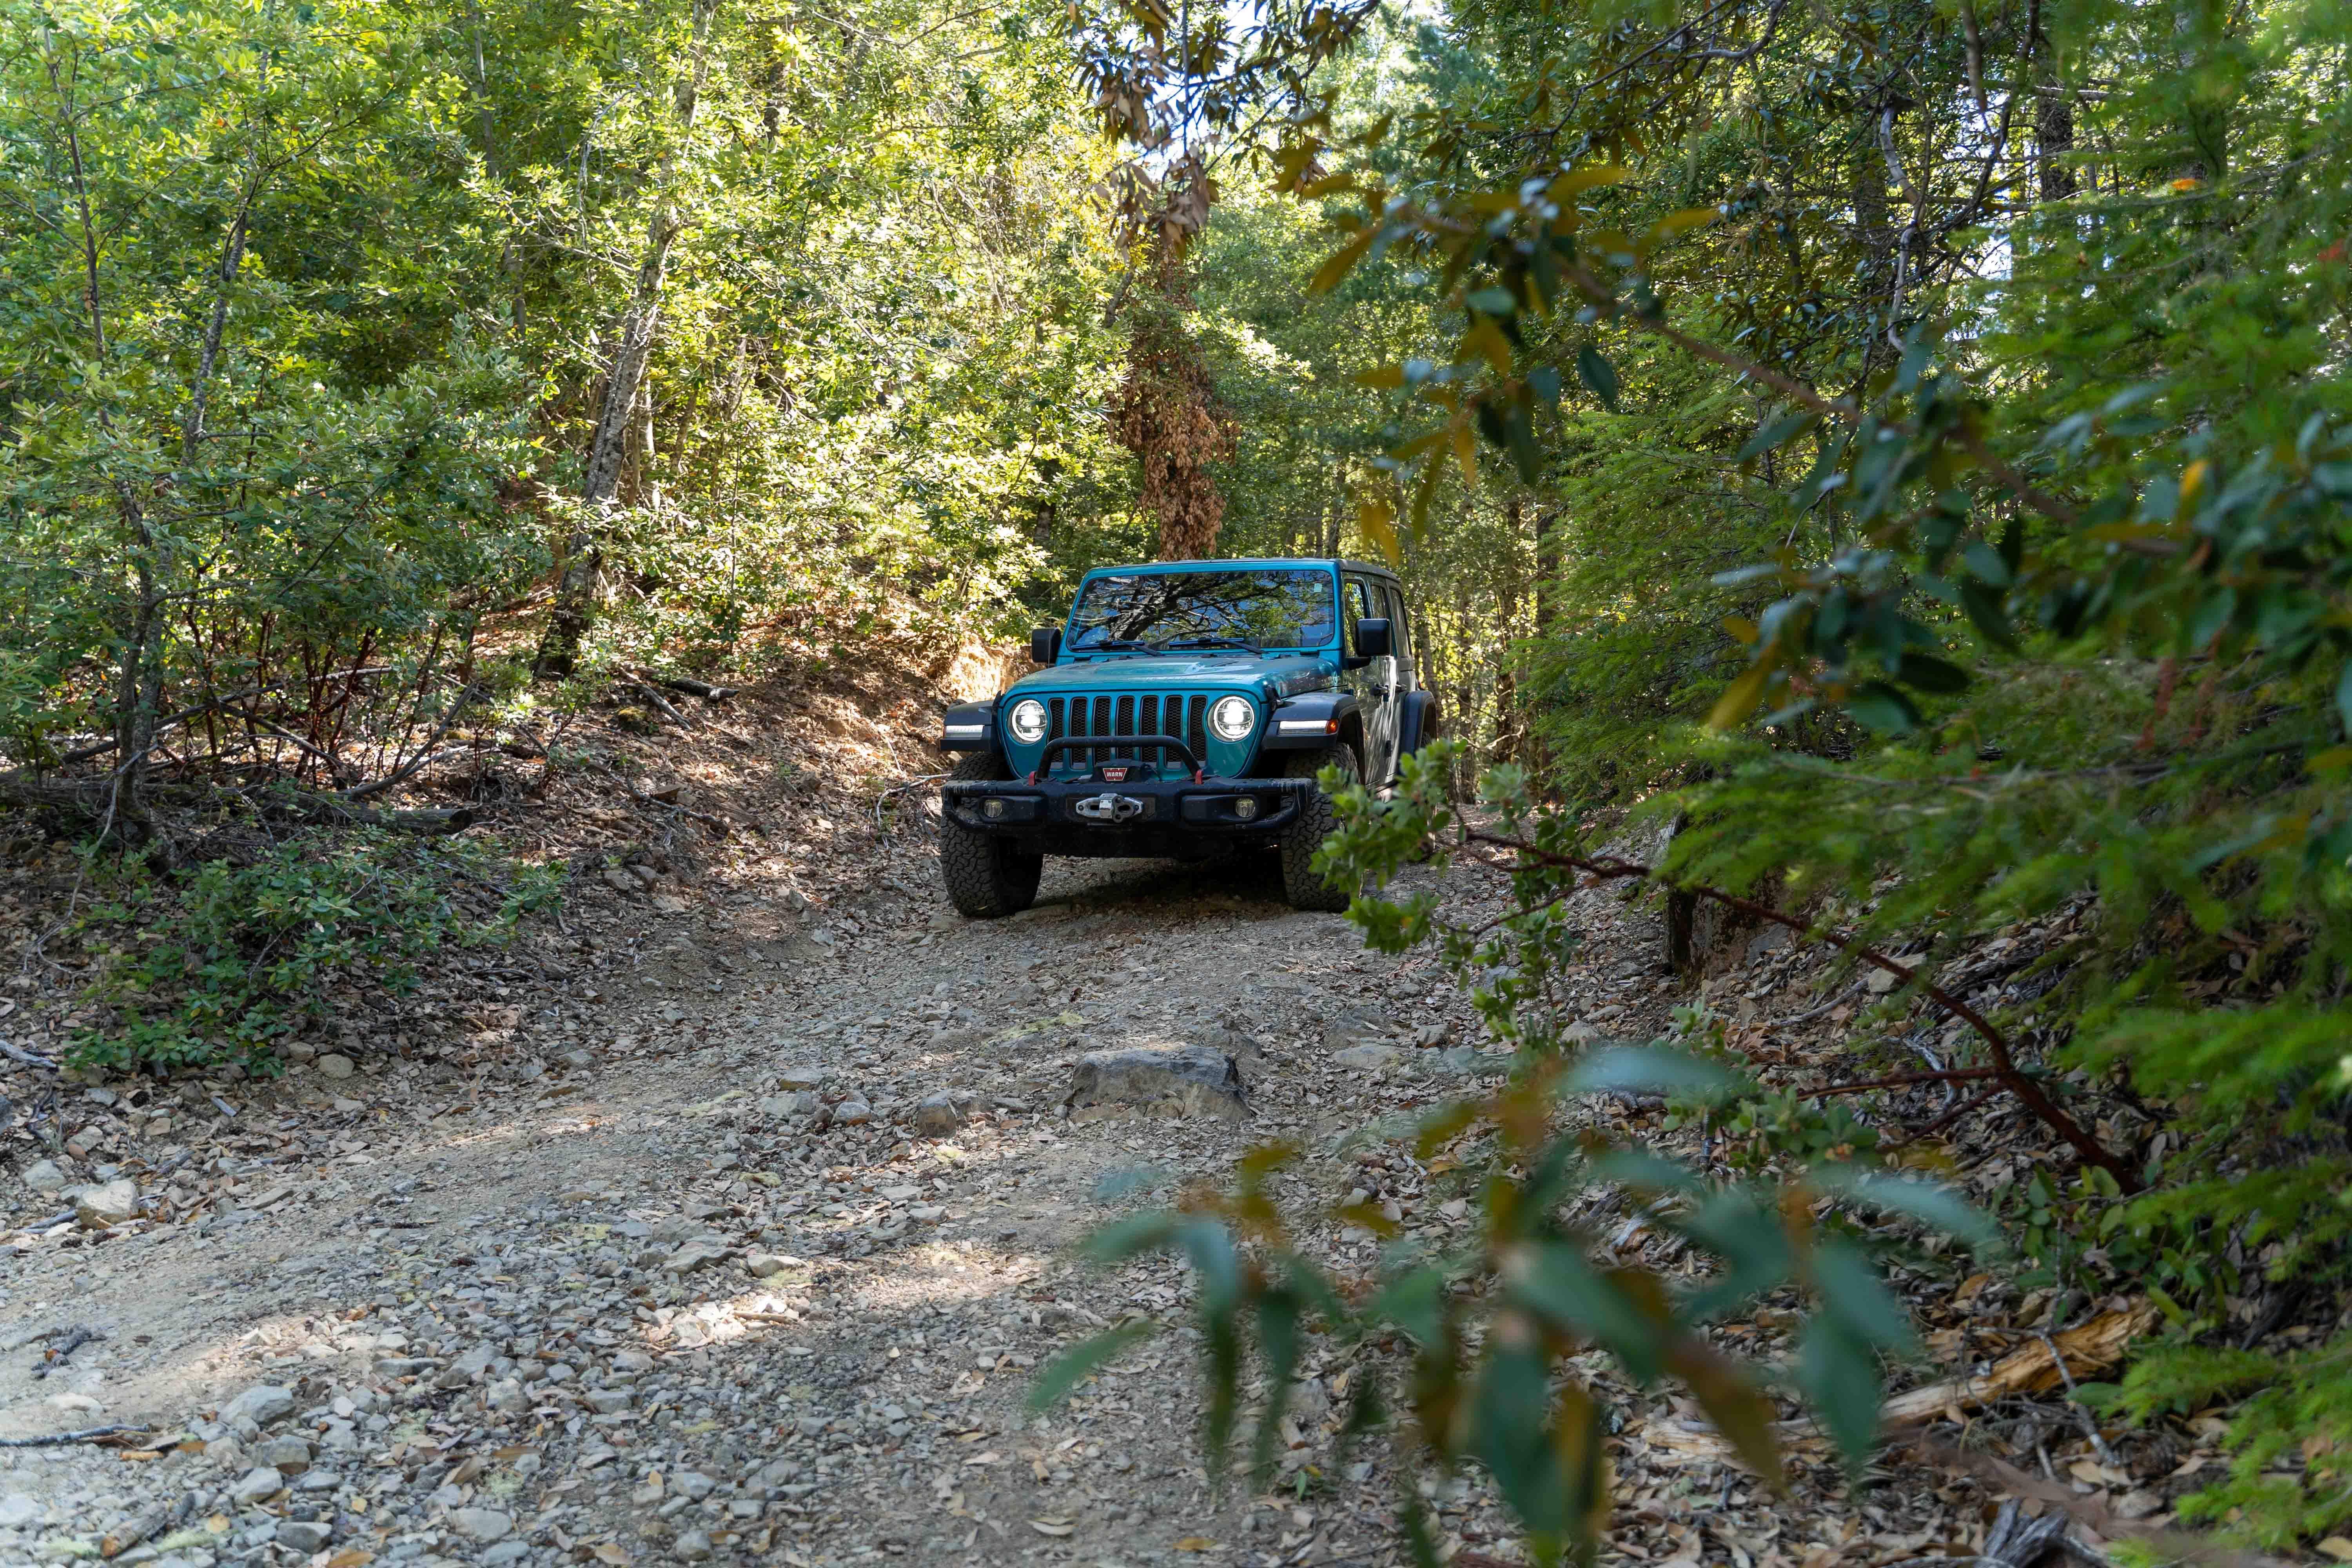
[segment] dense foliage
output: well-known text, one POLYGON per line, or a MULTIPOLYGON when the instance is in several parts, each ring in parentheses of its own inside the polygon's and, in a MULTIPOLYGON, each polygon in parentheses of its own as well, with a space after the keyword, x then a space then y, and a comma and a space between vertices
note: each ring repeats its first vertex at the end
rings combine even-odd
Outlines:
MULTIPOLYGON (((2104 1395, 2131 1418, 2229 1403, 2239 1467, 2190 1509, 2277 1545, 2352 1521, 2345 1050, 2352 1022, 2352 391, 2344 374, 2352 195, 2352 21, 2335 0, 2125 6, 2111 0, 1725 0, 1701 6, 1481 0, 1410 8, 1309 0, 1244 7, 660 0, 641 6, 0 1, 0 795, 147 851, 176 926, 110 970, 139 1029, 88 1048, 158 1065, 265 1050, 289 998, 375 940, 299 912, 370 897, 362 927, 488 934, 444 905, 468 869, 370 839, 385 876, 319 842, 237 870, 173 847, 175 803, 312 823, 354 816, 469 715, 566 700, 615 665, 756 663, 779 620, 820 616, 848 646, 886 605, 918 605, 941 637, 1053 615, 1085 566, 1164 551, 1385 553, 1412 585, 1423 668, 1456 737, 1386 806, 1360 800, 1338 856, 1370 877, 1462 823, 1445 795, 1484 788, 1516 867, 1517 919, 1475 940, 1409 904, 1359 903, 1373 941, 1439 945, 1546 1096, 1574 1047, 1539 984, 1574 952, 1554 911, 1579 877, 1633 877, 1907 953, 1898 1004, 1924 1003, 1942 963, 1992 930, 2083 907, 2094 931, 2031 1014, 1969 1023, 1960 1058, 2066 1148, 2007 1215, 2022 1268, 2088 1291, 2126 1281, 2164 1307, 2173 1340, 2104 1395), (1631 866, 1602 847, 1631 825, 1676 828, 1657 864, 1631 866), (2163 1140, 2113 1139, 2074 1111, 2103 1095, 2163 1140), (312 965, 247 994, 256 951, 312 965)), ((1572 1225, 1518 1205, 1623 1169, 1524 1128, 1500 1100, 1492 1245, 1394 1289, 1509 1281, 1515 1248, 1575 1252, 1572 1225)), ((1209 1309, 1328 1327, 1456 1345, 1418 1306, 1335 1306, 1294 1268, 1250 1197, 1147 1236, 1221 1258, 1202 1225, 1239 1227, 1266 1263, 1209 1309)), ((1706 1091, 1750 1158, 1738 1178, 1803 1192, 1885 1108, 1798 1105, 1730 1079, 1706 1091)), ((1500 1293, 1554 1360, 1589 1340, 1649 1366, 1696 1309, 1627 1281, 1587 1320, 1500 1293)), ((1493 1405, 1495 1428, 1421 1419, 1429 1454, 1502 1456, 1531 1421, 1573 1458, 1576 1410, 1493 1405)), ((1570 1550, 1597 1494, 1566 1459, 1556 1479, 1503 1476, 1537 1538, 1570 1550)), ((1690 1205, 1769 1201, 1719 1172, 1653 1174, 1690 1205)), ((1780 1273, 1873 1346, 1894 1331, 1846 1322, 1799 1240, 1780 1273)))
MULTIPOLYGON (((2142 1357, 2112 1400, 2134 1415, 2240 1399, 2237 1469, 2184 1510, 2275 1545, 2327 1532, 2348 1516, 2335 1453, 2351 1437, 2346 1296, 2345 991, 2352 952, 2352 420, 2343 374, 2352 141, 2339 6, 2149 7, 2057 4, 1801 8, 1766 1, 1672 15, 1608 5, 1464 5, 1406 37, 1365 33, 1365 47, 1416 63, 1262 150, 1276 181, 1322 209, 1335 237, 1308 289, 1334 305, 1403 286, 1402 348, 1355 370, 1391 417, 1352 534, 1422 570, 1479 539, 1478 578, 1524 638, 1513 679, 1550 785, 1513 840, 1526 923, 1492 940, 1538 949, 1579 877, 1631 875, 1809 923, 1834 910, 1841 942, 1913 946, 1904 994, 1924 994, 1940 962, 1996 929, 2089 900, 2099 932, 2026 1016, 1971 1020, 1969 1062, 2066 1149, 2021 1203, 2026 1268, 2077 1287, 2145 1289, 2170 1317, 2176 1349, 2142 1357), (2115 1147, 2063 1103, 2089 1090, 2158 1112, 2159 1139, 2115 1147), (1630 804, 1679 833, 1656 866, 1630 866, 1600 847, 1630 804), (2297 1315, 2303 1351, 2267 1338, 2297 1315)), ((1366 900, 1356 910, 1377 942, 1437 941, 1475 981, 1505 956, 1445 938, 1427 910, 1366 900)), ((1533 967, 1485 992, 1496 1034, 1548 1054, 1533 967)), ((1468 731, 1494 756, 1512 753, 1510 723, 1492 707, 1468 731)), ((1355 870, 1384 869, 1369 839, 1340 851, 1355 870)), ((1427 801, 1387 808, 1415 829, 1437 824, 1427 801)))
POLYGON ((1050 13, 880 5, 838 21, 763 3, 635 7, 37 5, 10 0, 0 32, 0 742, 16 763, 44 765, 110 739, 108 810, 138 822, 147 781, 289 768, 336 789, 384 771, 399 738, 439 722, 512 640, 497 624, 556 568, 588 562, 589 658, 712 656, 770 616, 821 602, 854 622, 895 592, 933 605, 944 622, 992 626, 1043 563, 1056 513, 1123 514, 1129 489, 1098 411, 1120 344, 1105 321, 1114 253, 1082 193, 1110 163, 1068 90, 1072 56, 1050 13), (622 370, 633 370, 615 439, 599 423, 622 370))

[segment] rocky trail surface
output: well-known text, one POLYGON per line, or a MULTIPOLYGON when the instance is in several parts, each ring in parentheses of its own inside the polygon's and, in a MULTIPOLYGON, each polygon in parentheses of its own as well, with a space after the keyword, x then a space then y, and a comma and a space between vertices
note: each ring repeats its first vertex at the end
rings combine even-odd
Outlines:
MULTIPOLYGON (((730 1563, 1394 1563, 1403 1559, 1381 1450, 1334 1458, 1349 1365, 1313 1359, 1301 1371, 1276 1489, 1213 1485, 1202 1463, 1186 1275, 1165 1258, 1094 1270, 1072 1248, 1091 1229, 1280 1137, 1308 1152, 1279 1198, 1333 1267, 1369 1274, 1381 1242, 1331 1215, 1343 1198, 1377 1205, 1410 1237, 1438 1246, 1475 1220, 1475 1194, 1381 1131, 1500 1077, 1463 998, 1429 957, 1370 954, 1342 918, 1287 911, 1272 862, 1054 864, 1038 908, 1004 922, 964 922, 938 892, 919 810, 887 837, 839 801, 768 824, 746 796, 710 832, 759 842, 697 868, 616 825, 613 854, 576 879, 562 923, 438 972, 417 1007, 391 1019, 356 1017, 275 1081, 64 1085, 65 1157, 22 1172, 0 1317, 0 1436, 123 1425, 140 1447, 83 1443, 0 1450, 0 1563, 90 1557, 164 1567, 730 1563), (1035 1369, 1061 1347, 1139 1313, 1173 1326, 1040 1415, 1024 1405, 1035 1369)), ((1613 1551, 1629 1563, 1868 1564, 1968 1550, 1984 1532, 1976 1482, 1890 1460, 1862 1490, 1819 1466, 1793 1507, 1724 1461, 1670 1395, 1626 1391, 1613 1551)), ((1579 900, 1589 955, 1570 986, 1593 1030, 1644 1038, 1694 987, 1665 973, 1658 918, 1612 889, 1579 900)), ((1785 942, 1764 938, 1711 991, 1759 1039, 1759 1007, 1824 1008, 1785 942)), ((1433 1496, 1446 1555, 1464 1564, 1521 1555, 1485 1486, 1464 1478, 1433 1496)), ((1979 1276, 1938 1310, 1955 1356, 2027 1342, 1975 1338, 2003 1291, 1979 1276)), ((1411 877, 1467 908, 1494 891, 1460 867, 1411 877)), ((2070 1483, 2081 1494, 2131 1487, 2130 1458, 2101 1447, 2112 1472, 2070 1483)), ((2066 1464, 2074 1434, 2054 1420, 2034 1437, 2066 1464)))

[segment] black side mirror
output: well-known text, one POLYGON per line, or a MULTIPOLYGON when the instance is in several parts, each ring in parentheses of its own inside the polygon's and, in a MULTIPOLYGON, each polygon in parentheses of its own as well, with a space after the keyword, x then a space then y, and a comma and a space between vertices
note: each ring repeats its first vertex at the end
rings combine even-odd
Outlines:
POLYGON ((1391 622, 1385 617, 1365 617, 1355 622, 1356 650, 1359 657, 1369 658, 1388 657, 1392 654, 1391 622))
POLYGON ((1060 626, 1045 626, 1033 629, 1030 650, 1033 662, 1039 665, 1050 665, 1055 662, 1063 642, 1063 632, 1060 626))

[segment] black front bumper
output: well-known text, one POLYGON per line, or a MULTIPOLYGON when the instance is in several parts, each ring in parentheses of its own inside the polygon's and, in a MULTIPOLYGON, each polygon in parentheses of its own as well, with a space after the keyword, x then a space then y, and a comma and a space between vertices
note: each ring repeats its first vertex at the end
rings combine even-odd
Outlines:
POLYGON ((961 827, 1013 839, 1027 852, 1068 856, 1129 857, 1184 856, 1234 842, 1274 837, 1297 818, 1318 785, 1307 778, 1108 778, 1099 767, 1087 778, 992 782, 953 782, 942 785, 943 809, 961 827))

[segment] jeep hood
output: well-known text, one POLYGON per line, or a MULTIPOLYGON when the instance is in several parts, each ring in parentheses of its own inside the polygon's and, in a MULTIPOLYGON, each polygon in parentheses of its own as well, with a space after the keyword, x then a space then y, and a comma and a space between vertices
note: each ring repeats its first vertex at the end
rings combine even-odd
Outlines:
POLYGON ((1313 654, 1261 655, 1230 650, 1205 650, 1160 655, 1129 654, 1064 663, 1026 675, 1007 689, 1003 697, 1048 696, 1129 688, 1168 689, 1228 690, 1236 688, 1271 688, 1278 696, 1327 688, 1336 677, 1339 663, 1332 656, 1313 654))

